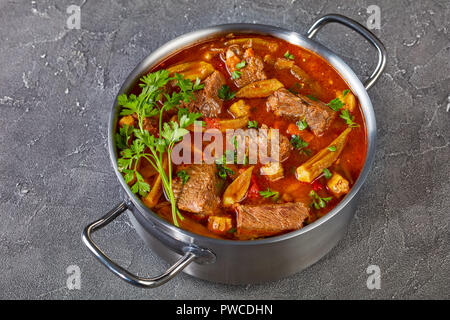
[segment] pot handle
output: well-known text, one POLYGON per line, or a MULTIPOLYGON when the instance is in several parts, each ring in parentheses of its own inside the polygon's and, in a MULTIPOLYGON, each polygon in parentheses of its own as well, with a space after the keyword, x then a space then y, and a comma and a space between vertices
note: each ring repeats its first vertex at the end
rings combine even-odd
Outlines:
POLYGON ((382 73, 386 65, 386 50, 384 46, 380 40, 370 31, 365 27, 359 23, 354 20, 344 16, 337 14, 331 14, 320 17, 317 21, 316 20, 307 32, 307 37, 312 39, 315 35, 322 27, 328 23, 334 22, 339 23, 348 27, 352 29, 364 37, 373 46, 377 49, 378 53, 378 62, 376 67, 374 71, 370 76, 364 83, 366 90, 370 89, 375 83, 382 73))
POLYGON ((98 220, 93 222, 86 227, 83 232, 82 237, 83 242, 97 259, 111 271, 120 278, 133 285, 144 288, 152 288, 160 286, 171 279, 191 263, 197 257, 195 253, 190 250, 186 247, 184 255, 174 264, 162 274, 152 278, 145 278, 134 275, 113 261, 100 249, 92 239, 91 234, 106 226, 128 209, 127 203, 123 202, 116 206, 104 216, 98 220))

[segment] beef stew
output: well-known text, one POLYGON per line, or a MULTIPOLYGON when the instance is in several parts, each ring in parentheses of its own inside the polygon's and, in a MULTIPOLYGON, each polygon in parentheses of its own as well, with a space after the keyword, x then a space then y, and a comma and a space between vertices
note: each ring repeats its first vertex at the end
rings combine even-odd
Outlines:
MULTIPOLYGON (((118 97, 122 110, 115 139, 119 155, 118 167, 134 193, 138 193, 144 202, 163 218, 186 230, 214 238, 242 240, 255 239, 284 233, 298 229, 318 219, 334 208, 349 191, 361 172, 365 159, 367 144, 363 114, 356 98, 336 71, 320 57, 309 51, 274 37, 257 35, 228 35, 198 44, 180 51, 157 65, 128 96, 118 97), (183 137, 196 135, 193 129, 194 121, 201 122, 200 131, 215 129, 225 136, 225 129, 240 129, 244 131, 263 130, 267 136, 266 145, 270 145, 272 130, 279 132, 279 161, 251 164, 245 161, 235 161, 231 163, 219 155, 213 164, 195 163, 195 157, 205 151, 194 147, 191 153, 182 157, 191 160, 180 164, 166 160, 183 137)), ((249 137, 243 143, 235 138, 234 143, 245 149, 259 139, 249 137)))

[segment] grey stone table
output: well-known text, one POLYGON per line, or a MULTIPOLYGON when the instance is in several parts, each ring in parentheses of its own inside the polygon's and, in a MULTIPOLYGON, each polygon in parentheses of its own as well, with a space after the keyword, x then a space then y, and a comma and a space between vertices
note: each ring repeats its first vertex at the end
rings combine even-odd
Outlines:
MULTIPOLYGON (((169 0, 141 1, 14 1, 0 0, 0 298, 74 299, 113 298, 141 299, 226 298, 246 299, 269 298, 282 299, 341 298, 450 298, 450 266, 449 221, 450 189, 449 176, 450 82, 449 1, 276 1, 272 0, 196 1, 169 0), (365 24, 368 18, 367 7, 374 4, 381 8, 381 28, 375 32, 387 46, 389 58, 385 74, 370 92, 377 116, 378 136, 375 162, 367 182, 361 191, 360 206, 346 236, 330 254, 307 270, 276 282, 245 286, 227 286, 199 280, 183 274, 162 287, 151 290, 137 289, 119 280, 96 261, 81 244, 80 234, 83 227, 115 205, 119 199, 120 187, 110 164, 107 148, 107 118, 115 95, 127 75, 141 59, 168 40, 197 28, 220 23, 245 22, 269 24, 304 32, 318 16, 328 13, 342 13, 365 24), (72 30, 67 27, 67 8, 72 4, 81 5, 81 28, 72 30), (381 289, 369 290, 366 284, 368 265, 378 265, 381 271, 381 289), (81 273, 81 290, 69 290, 66 285, 70 265, 79 266, 81 273)), ((99 242, 121 264, 142 275, 165 268, 167 264, 145 247, 126 217, 122 217, 97 236, 99 242)), ((334 25, 323 29, 317 38, 342 56, 363 79, 374 66, 375 52, 361 38, 343 27, 334 25)))

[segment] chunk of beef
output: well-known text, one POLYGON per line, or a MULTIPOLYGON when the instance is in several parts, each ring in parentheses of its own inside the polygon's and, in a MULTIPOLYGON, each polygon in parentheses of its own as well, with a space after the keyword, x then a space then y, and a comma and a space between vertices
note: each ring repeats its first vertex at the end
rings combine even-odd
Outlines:
POLYGON ((205 79, 204 84, 204 88, 194 93, 195 100, 185 105, 191 112, 198 112, 202 113, 206 117, 217 117, 220 113, 222 108, 223 102, 218 95, 219 90, 225 83, 225 79, 223 75, 218 71, 214 71, 210 76, 205 79))
POLYGON ((303 226, 304 221, 309 217, 309 208, 304 204, 300 202, 288 202, 290 203, 276 204, 250 205, 236 205, 237 221, 237 232, 236 234, 241 240, 270 236, 299 229, 303 226))
POLYGON ((174 194, 178 209, 189 212, 210 215, 218 211, 220 203, 220 188, 221 182, 217 174, 217 168, 215 164, 210 165, 203 164, 199 165, 190 165, 184 169, 189 176, 189 178, 184 186, 180 178, 174 178, 173 185, 174 194))
POLYGON ((267 79, 266 73, 264 71, 264 66, 263 61, 260 56, 255 55, 252 48, 247 48, 243 54, 241 47, 237 45, 233 45, 228 48, 226 54, 227 66, 230 72, 236 71, 236 70, 240 72, 240 77, 234 80, 237 87, 241 88, 253 82, 267 79), (246 62, 244 67, 240 69, 235 68, 237 63, 243 60, 246 62))
POLYGON ((305 119, 308 125, 316 136, 321 136, 328 128, 336 116, 336 113, 324 103, 319 101, 315 101, 299 94, 295 95, 283 87, 275 92, 268 98, 267 103, 268 109, 273 111, 275 115, 296 121, 305 119))
POLYGON ((288 158, 289 154, 292 149, 292 145, 290 143, 288 138, 282 134, 278 132, 278 158, 276 154, 272 154, 272 145, 276 140, 275 129, 271 128, 264 124, 260 127, 266 131, 262 130, 248 129, 235 131, 228 139, 228 141, 234 141, 235 136, 239 152, 247 149, 251 164, 255 164, 252 160, 257 156, 257 161, 265 163, 269 161, 274 162, 282 161, 288 158), (259 155, 264 154, 272 159, 267 158, 261 159, 259 155), (260 150, 265 150, 262 154, 260 150), (256 154, 251 153, 256 151, 256 154))

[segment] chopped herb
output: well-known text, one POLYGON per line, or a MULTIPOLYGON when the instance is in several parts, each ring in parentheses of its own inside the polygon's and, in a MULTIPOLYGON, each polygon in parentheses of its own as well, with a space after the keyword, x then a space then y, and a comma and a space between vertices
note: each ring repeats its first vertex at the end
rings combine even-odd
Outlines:
POLYGON ((295 149, 299 150, 300 153, 304 153, 305 155, 309 155, 311 154, 311 150, 305 148, 308 147, 309 143, 303 140, 297 135, 292 135, 291 138, 290 142, 294 147, 295 149))
POLYGON ((180 170, 177 174, 177 176, 181 178, 182 182, 182 186, 183 185, 188 181, 190 177, 185 170, 180 170))
POLYGON ((232 78, 233 80, 238 79, 240 78, 241 74, 241 72, 236 70, 232 72, 232 78))
POLYGON ((124 94, 118 97, 118 103, 122 108, 120 114, 125 115, 136 114, 138 127, 123 127, 115 137, 116 146, 121 149, 117 163, 119 171, 124 174, 125 182, 130 183, 135 177, 136 181, 131 187, 132 192, 144 196, 150 191, 150 186, 144 180, 137 167, 140 158, 144 158, 155 168, 161 177, 163 186, 171 205, 174 224, 179 227, 178 219, 184 219, 177 208, 172 187, 172 175, 168 175, 163 168, 163 155, 167 154, 169 170, 171 173, 171 155, 175 144, 180 141, 189 132, 186 128, 203 115, 199 113, 191 113, 187 111, 180 111, 178 115, 178 121, 171 121, 163 122, 164 112, 179 106, 183 102, 189 102, 194 100, 194 91, 202 89, 204 85, 197 78, 194 83, 188 79, 184 79, 182 75, 175 73, 173 77, 169 77, 169 70, 160 70, 143 76, 140 80, 141 93, 137 96, 133 94, 128 95, 124 94), (152 135, 143 127, 144 118, 158 116, 159 124, 159 136, 152 135), (166 83, 175 80, 179 90, 169 94, 165 92, 166 83), (135 136, 133 142, 129 145, 131 133, 135 136), (162 106, 157 102, 163 99, 164 102, 162 106))
POLYGON ((242 61, 236 64, 235 66, 237 69, 241 69, 245 67, 246 66, 246 62, 247 61, 243 60, 242 61))
POLYGON ((307 95, 305 96, 314 101, 318 101, 319 100, 315 97, 311 95, 307 95))
POLYGON ((258 128, 258 123, 255 119, 254 121, 249 121, 248 124, 248 128, 258 128))
POLYGON ((336 150, 336 146, 332 145, 333 146, 329 146, 327 149, 332 152, 335 152, 336 150))
POLYGON ((347 125, 351 128, 354 128, 359 127, 359 124, 358 124, 352 120, 354 120, 354 116, 353 115, 352 117, 347 109, 343 109, 345 110, 342 110, 340 117, 341 118, 345 120, 347 125))
POLYGON ((336 99, 331 100, 327 105, 333 110, 337 112, 338 111, 345 105, 339 98, 334 98, 336 99))
POLYGON ((288 59, 292 60, 294 59, 294 55, 292 55, 289 51, 289 50, 285 52, 284 57, 288 59))
POLYGON ((221 85, 223 86, 219 89, 218 94, 219 98, 225 101, 233 99, 236 93, 231 91, 229 86, 227 85, 221 85))
POLYGON ((225 180, 226 179, 228 175, 233 175, 234 173, 235 172, 224 164, 217 164, 218 170, 218 176, 221 178, 225 180))
POLYGON ((236 152, 238 149, 238 145, 237 136, 234 136, 232 139, 232 141, 236 152))
POLYGON ((351 90, 347 89, 343 91, 343 98, 347 97, 346 96, 350 91, 351 90))
POLYGON ((233 227, 231 228, 226 232, 230 233, 234 233, 238 230, 237 229, 233 227))
POLYGON ((304 118, 303 120, 296 122, 296 124, 299 130, 301 131, 307 128, 308 126, 307 122, 306 122, 304 118))
POLYGON ((277 191, 273 191, 268 188, 264 191, 259 191, 259 193, 262 197, 266 198, 270 198, 275 201, 279 198, 279 192, 277 191))
POLYGON ((321 208, 325 208, 327 203, 330 201, 331 201, 332 197, 328 197, 322 198, 313 190, 309 193, 309 195, 312 199, 313 202, 310 205, 310 206, 316 208, 314 209, 320 210, 321 208))
POLYGON ((134 130, 134 126, 125 124, 120 128, 119 133, 115 133, 115 138, 116 146, 120 149, 127 149, 129 146, 128 142, 134 130))
POLYGON ((323 168, 323 172, 326 179, 330 179, 332 177, 332 173, 328 170, 330 169, 325 168, 324 170, 323 168))

